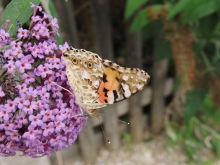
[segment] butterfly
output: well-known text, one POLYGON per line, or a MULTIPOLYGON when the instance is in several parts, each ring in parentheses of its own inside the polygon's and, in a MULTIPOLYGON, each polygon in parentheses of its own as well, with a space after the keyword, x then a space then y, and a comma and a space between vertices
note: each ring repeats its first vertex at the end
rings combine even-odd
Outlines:
POLYGON ((90 116, 94 117, 98 117, 99 113, 97 109, 102 108, 110 104, 116 103, 123 100, 128 98, 134 94, 141 90, 149 83, 150 77, 146 72, 140 69, 134 68, 130 68, 122 67, 111 61, 103 59, 96 54, 82 49, 77 49, 70 47, 63 51, 63 58, 65 62, 66 66, 66 74, 70 85, 74 93, 77 104, 87 112, 90 116))

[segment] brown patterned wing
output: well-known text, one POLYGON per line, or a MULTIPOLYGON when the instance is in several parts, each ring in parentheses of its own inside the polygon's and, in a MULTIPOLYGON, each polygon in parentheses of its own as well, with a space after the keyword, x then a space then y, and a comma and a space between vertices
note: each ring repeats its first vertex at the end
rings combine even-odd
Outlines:
POLYGON ((105 103, 112 104, 123 100, 130 97, 131 96, 144 88, 148 83, 150 79, 150 76, 144 71, 140 69, 134 68, 130 68, 122 67, 113 62, 112 62, 108 60, 103 60, 103 70, 104 72, 103 77, 98 90, 99 99, 98 99, 100 103, 105 103))

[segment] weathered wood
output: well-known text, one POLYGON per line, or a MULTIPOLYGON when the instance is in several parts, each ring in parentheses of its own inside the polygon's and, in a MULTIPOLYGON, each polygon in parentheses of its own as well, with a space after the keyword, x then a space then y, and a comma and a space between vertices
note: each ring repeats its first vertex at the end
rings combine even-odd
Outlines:
POLYGON ((91 10, 91 14, 93 30, 93 38, 95 50, 96 54, 97 53, 103 58, 110 59, 108 60, 112 60, 114 59, 112 46, 111 31, 111 27, 109 15, 109 8, 108 1, 106 0, 90 0, 91 10))
POLYGON ((154 63, 153 70, 154 68, 153 81, 153 90, 152 109, 152 122, 151 131, 155 134, 159 134, 164 127, 165 106, 165 101, 163 93, 165 86, 166 77, 168 66, 168 61, 169 60, 165 59, 161 61, 155 61, 154 63))
MULTIPOLYGON (((110 31, 110 27, 109 8, 108 1, 106 0, 90 0, 91 9, 91 13, 93 29, 94 46, 96 51, 95 52, 99 54, 101 57, 106 59, 113 60, 113 53, 111 35, 110 31)), ((106 134, 108 139, 111 141, 111 145, 108 144, 107 147, 111 150, 115 150, 119 148, 120 144, 120 138, 118 128, 118 124, 116 120, 112 120, 108 118, 104 118, 104 130, 106 134)), ((114 118, 118 118, 117 117, 116 109, 112 106, 107 106, 109 107, 103 108, 103 113, 110 116, 114 118)))
POLYGON ((83 127, 83 128, 80 134, 79 135, 79 141, 80 147, 82 154, 83 157, 86 163, 92 163, 94 162, 97 155, 97 146, 94 132, 93 128, 91 124, 91 118, 88 118, 87 125, 83 127))
POLYGON ((65 2, 67 1, 64 0, 55 0, 53 1, 58 14, 59 24, 61 32, 61 34, 63 38, 64 42, 66 42, 71 46, 76 47, 74 48, 79 48, 78 33, 76 26, 75 18, 73 14, 73 5, 72 1, 65 2))
MULTIPOLYGON (((143 126, 141 120, 142 122, 142 111, 141 102, 140 100, 141 96, 139 92, 127 100, 129 101, 129 105, 130 123, 130 127, 131 135, 133 143, 138 143, 142 141, 143 135, 143 126)), ((127 57, 128 67, 137 68, 141 68, 142 66, 142 44, 141 31, 139 30, 133 33, 127 33, 127 39, 126 43, 127 57)))

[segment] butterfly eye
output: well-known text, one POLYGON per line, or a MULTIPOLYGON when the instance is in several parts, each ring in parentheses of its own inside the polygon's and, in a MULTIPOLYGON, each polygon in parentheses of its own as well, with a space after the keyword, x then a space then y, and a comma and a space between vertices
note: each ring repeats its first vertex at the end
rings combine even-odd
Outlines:
POLYGON ((72 63, 76 65, 77 63, 78 65, 78 60, 75 58, 73 58, 72 61, 72 63))
POLYGON ((89 61, 87 64, 87 66, 90 70, 93 66, 93 65, 92 61, 89 61))

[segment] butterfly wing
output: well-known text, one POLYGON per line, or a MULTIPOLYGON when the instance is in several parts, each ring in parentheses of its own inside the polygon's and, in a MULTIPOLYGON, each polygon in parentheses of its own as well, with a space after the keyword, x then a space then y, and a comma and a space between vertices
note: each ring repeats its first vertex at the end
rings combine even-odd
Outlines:
POLYGON ((98 95, 97 96, 97 91, 100 85, 101 79, 102 81, 103 73, 102 65, 101 63, 102 59, 97 55, 88 51, 81 49, 80 50, 72 48, 70 48, 63 52, 63 57, 67 67, 66 70, 66 74, 68 78, 69 83, 74 92, 76 99, 77 104, 86 109, 91 109, 100 108, 106 106, 106 104, 100 104, 97 99, 98 95))
POLYGON ((98 99, 100 103, 105 103, 112 104, 123 100, 128 98, 139 91, 143 89, 148 83, 150 79, 150 76, 144 71, 140 69, 134 68, 130 68, 122 67, 111 61, 107 60, 103 60, 102 64, 103 74, 102 80, 99 87, 98 92, 99 97, 98 99))

